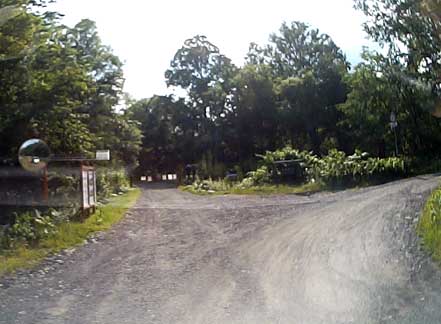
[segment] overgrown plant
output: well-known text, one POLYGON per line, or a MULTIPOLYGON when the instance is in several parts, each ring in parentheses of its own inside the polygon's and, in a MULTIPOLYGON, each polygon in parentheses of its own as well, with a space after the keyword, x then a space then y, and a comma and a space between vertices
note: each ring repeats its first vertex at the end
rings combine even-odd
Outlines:
POLYGON ((391 157, 382 159, 369 157, 368 153, 362 152, 357 150, 353 155, 347 156, 344 152, 333 149, 329 151, 328 155, 320 158, 310 152, 297 150, 290 147, 286 147, 282 149, 272 152, 267 152, 262 157, 262 166, 255 171, 249 172, 248 177, 241 182, 243 187, 263 184, 273 182, 277 171, 274 167, 274 163, 278 161, 291 160, 298 160, 298 164, 302 171, 299 175, 299 182, 315 182, 319 181, 331 186, 339 186, 356 185, 362 183, 377 182, 391 179, 402 176, 406 173, 404 160, 401 158, 391 157))
POLYGON ((121 192, 127 192, 130 185, 127 175, 124 169, 97 169, 97 194, 99 199, 103 199, 108 197, 112 194, 117 194, 121 192))
POLYGON ((432 193, 425 206, 418 226, 418 234, 422 237, 423 243, 427 251, 432 254, 434 259, 439 262, 441 262, 441 188, 432 193))
POLYGON ((39 241, 56 233, 56 228, 53 217, 49 214, 43 214, 37 210, 34 210, 15 215, 15 220, 14 224, 4 228, 1 234, 1 248, 8 249, 15 247, 19 244, 34 245, 39 241))

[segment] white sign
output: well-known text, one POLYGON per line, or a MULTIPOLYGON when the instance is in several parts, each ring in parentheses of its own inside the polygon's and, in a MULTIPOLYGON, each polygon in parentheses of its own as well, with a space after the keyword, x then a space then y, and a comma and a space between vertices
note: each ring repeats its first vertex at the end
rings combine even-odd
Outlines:
POLYGON ((86 209, 90 208, 96 205, 97 200, 96 195, 96 174, 94 169, 88 168, 84 168, 81 172, 82 197, 82 208, 86 209))
POLYGON ((88 181, 89 189, 88 187, 89 201, 89 206, 94 206, 95 204, 95 184, 94 175, 94 171, 89 170, 88 173, 88 181))
POLYGON ((96 160, 103 161, 110 161, 110 150, 100 150, 96 151, 96 160))
POLYGON ((88 172, 87 170, 83 170, 82 173, 82 188, 83 192, 82 196, 83 196, 82 202, 83 204, 83 208, 88 208, 90 207, 89 202, 89 195, 88 176, 88 172))

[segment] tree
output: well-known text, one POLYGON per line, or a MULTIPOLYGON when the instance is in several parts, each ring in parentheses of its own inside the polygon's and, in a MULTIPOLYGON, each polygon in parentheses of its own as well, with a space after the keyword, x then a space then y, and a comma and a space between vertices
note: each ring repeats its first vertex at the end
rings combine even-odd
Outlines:
POLYGON ((138 122, 143 136, 142 141, 142 149, 139 155, 139 169, 142 173, 147 172, 157 173, 168 172, 175 170, 184 163, 195 162, 193 154, 197 154, 195 142, 193 119, 190 117, 189 110, 182 100, 174 101, 171 97, 163 96, 155 96, 148 99, 143 99, 135 102, 127 109, 127 115, 130 119, 138 122))
MULTIPOLYGON (((33 137, 40 137, 48 143, 55 154, 64 155, 92 155, 96 149, 111 149, 120 162, 133 163, 139 149, 140 135, 135 125, 131 125, 124 115, 118 113, 115 108, 122 95, 123 78, 121 61, 112 53, 110 48, 102 44, 97 32, 95 23, 89 20, 83 20, 72 28, 60 24, 57 13, 47 12, 39 13, 34 7, 44 8, 47 1, 23 1, 14 4, 14 12, 0 27, 0 156, 14 158, 19 145, 26 139, 33 137)), ((12 6, 10 1, 3 1, 2 5, 12 6)), ((13 10, 8 7, 7 13, 13 10)))
MULTIPOLYGON (((386 147, 388 143, 389 152, 393 152, 394 148, 394 138, 389 125, 391 112, 396 111, 397 105, 398 90, 382 73, 378 71, 378 65, 375 60, 375 57, 370 57, 367 52, 364 55, 365 61, 356 66, 353 73, 347 75, 346 82, 350 90, 346 101, 337 107, 344 115, 341 120, 339 126, 345 129, 347 141, 350 145, 346 151, 352 151, 355 149, 359 149, 377 156, 384 157, 386 154, 386 147)), ((403 120, 401 113, 398 117, 401 128, 403 120)))
POLYGON ((53 20, 56 15, 50 14, 38 15, 29 8, 22 10, 21 14, 9 20, 0 27, 0 43, 5 46, 0 49, 0 77, 1 81, 0 90, 0 118, 1 156, 14 156, 20 143, 26 138, 38 136, 50 142, 55 152, 62 152, 68 153, 78 150, 88 151, 91 147, 90 139, 86 126, 79 116, 72 110, 73 106, 78 103, 74 94, 82 91, 85 72, 74 63, 73 50, 65 45, 62 26, 56 25, 53 20))
POLYGON ((426 13, 427 9, 436 4, 434 1, 409 0, 355 0, 356 8, 363 11, 369 20, 364 24, 365 31, 377 42, 388 50, 388 57, 399 62, 402 66, 406 77, 417 79, 425 83, 429 83, 434 91, 439 91, 439 86, 441 79, 441 35, 439 32, 441 25, 441 21, 426 13))
POLYGON ((439 141, 440 123, 429 114, 440 102, 439 97, 441 81, 441 36, 439 32, 440 21, 427 13, 427 5, 436 4, 430 1, 404 0, 356 0, 356 7, 363 11, 369 19, 364 26, 368 34, 383 47, 387 49, 387 54, 383 55, 377 54, 380 72, 387 78, 391 85, 397 89, 396 106, 399 114, 404 115, 401 129, 404 140, 404 151, 409 155, 433 154, 439 151, 439 141))
MULTIPOLYGON (((310 148, 319 154, 322 141, 331 134, 338 118, 338 113, 334 106, 345 101, 346 88, 342 78, 347 73, 349 66, 344 55, 328 35, 322 34, 316 29, 312 29, 306 24, 299 22, 294 22, 289 25, 283 22, 278 34, 270 35, 270 44, 261 52, 264 56, 263 61, 270 66, 276 80, 277 88, 284 117, 287 136, 293 145, 298 147, 305 143, 304 135, 306 135, 310 148)), ((307 144, 304 148, 308 148, 307 144)))
POLYGON ((264 64, 247 64, 238 72, 234 79, 233 108, 232 113, 228 114, 224 132, 225 140, 230 161, 236 163, 254 158, 255 153, 263 153, 268 150, 274 150, 281 144, 278 139, 279 124, 280 122, 273 79, 270 67, 264 64))
POLYGON ((221 54, 216 46, 209 42, 205 36, 198 35, 185 41, 183 47, 179 49, 171 62, 171 68, 166 71, 165 75, 168 86, 172 86, 179 87, 187 92, 186 102, 190 110, 195 127, 194 132, 199 137, 200 150, 207 152, 206 158, 210 164, 214 165, 221 150, 221 136, 220 132, 221 126, 225 119, 232 109, 231 105, 232 81, 237 69, 228 58, 221 54))

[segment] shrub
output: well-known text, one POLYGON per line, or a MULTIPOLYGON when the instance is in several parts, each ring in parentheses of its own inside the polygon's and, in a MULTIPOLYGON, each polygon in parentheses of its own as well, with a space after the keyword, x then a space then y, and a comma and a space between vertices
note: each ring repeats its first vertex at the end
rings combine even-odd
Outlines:
POLYGON ((432 254, 435 260, 441 263, 441 189, 436 189, 438 190, 434 191, 426 203, 421 217, 418 226, 418 234, 422 237, 424 245, 427 251, 432 254))
POLYGON ((265 165, 261 167, 254 171, 249 172, 247 178, 250 178, 253 185, 261 185, 265 183, 268 183, 270 179, 269 170, 267 166, 265 165))
POLYGON ((301 151, 287 147, 280 150, 269 152, 262 156, 262 166, 255 171, 249 173, 247 178, 242 181, 243 186, 259 185, 265 183, 273 182, 275 174, 272 173, 274 162, 285 160, 302 160, 299 165, 303 170, 300 181, 311 182, 317 181, 331 186, 354 185, 366 182, 375 182, 388 180, 405 175, 406 171, 404 159, 393 157, 383 159, 377 158, 370 158, 367 153, 356 151, 353 155, 347 156, 344 152, 333 149, 329 150, 329 154, 321 158, 314 155, 311 152, 301 151))
POLYGON ((279 170, 274 167, 274 162, 289 160, 300 160, 297 166, 302 170, 296 175, 299 177, 298 182, 308 183, 318 183, 333 187, 344 186, 351 186, 366 183, 377 183, 397 178, 406 174, 405 162, 402 158, 392 157, 382 159, 369 157, 368 153, 357 151, 348 157, 344 152, 333 149, 329 150, 328 155, 320 158, 310 152, 297 150, 290 147, 285 148, 272 152, 266 152, 265 155, 261 155, 261 166, 254 171, 249 172, 245 178, 238 183, 233 183, 223 180, 219 181, 207 180, 202 181, 198 180, 190 186, 195 191, 227 191, 232 188, 245 189, 266 184, 270 184, 280 177, 279 170))
POLYGON ((129 180, 127 175, 124 169, 98 169, 96 177, 97 185, 97 194, 99 199, 108 197, 112 194, 122 192, 126 192, 130 186, 129 180))
POLYGON ((4 228, 2 235, 2 248, 9 248, 13 247, 17 244, 26 244, 33 245, 42 239, 46 238, 56 233, 56 228, 53 220, 50 215, 43 215, 37 210, 30 211, 15 215, 15 220, 14 224, 4 228))
POLYGON ((232 188, 232 184, 231 182, 224 179, 222 180, 215 181, 210 178, 210 179, 206 180, 202 180, 198 179, 192 184, 190 186, 193 192, 194 191, 198 192, 209 191, 227 191, 232 188))

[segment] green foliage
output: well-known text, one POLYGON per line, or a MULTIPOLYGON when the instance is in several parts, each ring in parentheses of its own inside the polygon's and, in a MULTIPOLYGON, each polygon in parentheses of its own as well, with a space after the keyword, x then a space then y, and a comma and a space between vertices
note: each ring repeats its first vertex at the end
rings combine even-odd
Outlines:
POLYGON ((441 71, 438 63, 441 58, 441 45, 440 30, 441 22, 436 17, 436 7, 439 6, 439 1, 391 0, 356 0, 356 6, 365 13, 368 19, 364 26, 367 33, 376 41, 388 49, 388 58, 400 64, 406 76, 417 77, 424 81, 428 81, 430 85, 435 87, 441 71), (434 15, 428 13, 426 9, 435 9, 434 15))
POLYGON ((97 173, 97 194, 99 199, 104 199, 108 197, 113 194, 117 194, 121 192, 127 192, 130 185, 127 175, 124 169, 118 169, 98 168, 97 173))
POLYGON ((94 22, 84 19, 72 28, 60 24, 57 13, 44 12, 45 1, 23 1, 0 2, 0 42, 0 156, 15 158, 18 147, 24 140, 33 137, 43 138, 49 145, 53 153, 60 155, 91 156, 96 149, 110 149, 114 158, 128 164, 134 164, 140 147, 141 134, 136 124, 131 124, 124 114, 117 113, 116 108, 122 95, 123 78, 121 61, 114 55, 109 47, 102 44, 94 22))
POLYGON ((407 158, 406 161, 407 168, 409 173, 413 175, 429 174, 441 172, 441 158, 438 156, 432 157, 428 156, 424 157, 417 157, 407 158))
POLYGON ((335 106, 345 100, 346 86, 342 80, 349 66, 343 53, 330 37, 300 22, 284 23, 277 34, 271 34, 268 46, 262 47, 251 43, 245 67, 239 69, 213 44, 204 36, 198 35, 185 41, 183 46, 176 53, 165 75, 168 86, 181 88, 187 95, 179 99, 171 97, 155 97, 134 102, 129 109, 133 119, 141 123, 143 137, 143 148, 140 155, 140 167, 143 171, 175 169, 188 163, 199 163, 204 165, 204 176, 219 177, 223 168, 239 164, 241 169, 249 170, 255 166, 254 154, 283 146, 288 143, 304 149, 313 149, 317 155, 321 149, 327 150, 338 145, 336 130, 338 112, 335 106))
MULTIPOLYGON (((396 111, 398 122, 398 134, 400 151, 409 156, 420 156, 431 155, 438 152, 441 144, 440 129, 440 122, 429 113, 438 111, 441 106, 439 79, 441 74, 441 69, 438 63, 441 58, 441 40, 440 33, 441 21, 437 18, 435 1, 395 0, 356 0, 356 7, 365 13, 367 21, 364 25, 366 32, 385 49, 380 53, 370 54, 364 59, 368 61, 369 68, 377 78, 372 78, 372 73, 360 87, 354 84, 354 96, 346 111, 353 115, 357 110, 363 112, 365 120, 369 119, 367 126, 372 129, 375 140, 370 143, 376 146, 384 146, 391 142, 387 132, 375 131, 374 127, 380 130, 384 129, 384 119, 391 110, 396 111), (376 118, 383 119, 383 122, 374 123, 376 118), (432 13, 428 13, 428 8, 435 9, 432 13)), ((364 120, 355 123, 353 130, 358 124, 365 128, 364 120)), ((350 121, 355 121, 350 117, 350 121)), ((365 132, 369 131, 366 127, 365 132)))
MULTIPOLYGON (((270 177, 268 168, 265 165, 253 171, 249 171, 247 179, 248 178, 252 179, 252 184, 255 185, 261 185, 270 181, 270 177)), ((243 180, 246 182, 241 185, 246 186, 247 184, 247 180, 243 180)))
POLYGON ((182 190, 193 193, 193 194, 204 195, 210 194, 217 195, 231 194, 246 195, 262 194, 266 195, 271 194, 301 194, 319 192, 317 191, 323 190, 323 186, 319 183, 309 183, 302 185, 280 185, 264 184, 255 186, 253 185, 244 185, 243 182, 233 183, 226 183, 223 179, 218 181, 212 181, 202 188, 200 185, 190 185, 181 187, 182 190))
POLYGON ((127 111, 127 116, 135 122, 139 123, 142 136, 142 148, 136 158, 138 159, 140 172, 143 173, 147 172, 154 173, 169 172, 176 169, 179 165, 194 161, 194 155, 199 154, 198 147, 196 146, 195 127, 195 120, 191 118, 191 109, 181 100, 174 101, 171 97, 159 96, 151 97, 153 98, 140 100, 131 104, 127 111))
POLYGON ((208 192, 226 192, 230 190, 232 188, 233 184, 225 179, 215 181, 210 178, 211 179, 203 180, 197 179, 194 183, 189 186, 193 192, 197 193, 208 192))
POLYGON ((61 201, 66 202, 72 201, 72 197, 78 196, 80 186, 79 182, 79 178, 72 175, 65 175, 61 172, 56 171, 52 171, 48 173, 49 194, 51 199, 56 199, 61 201))
POLYGON ((366 152, 357 151, 352 155, 348 156, 342 151, 331 149, 327 155, 321 158, 314 155, 310 152, 296 150, 289 147, 272 152, 268 152, 262 156, 262 166, 255 171, 250 172, 247 177, 241 182, 243 187, 259 185, 273 182, 276 176, 274 166, 274 162, 288 160, 300 160, 299 165, 303 170, 300 181, 303 182, 321 182, 329 186, 346 186, 390 180, 402 176, 406 175, 405 163, 403 159, 392 157, 383 159, 377 158, 370 158, 366 152))
POLYGON ((441 189, 436 189, 432 194, 426 203, 421 217, 418 226, 418 233, 422 238, 424 246, 428 252, 432 254, 435 260, 439 262, 441 261, 441 189))
POLYGON ((34 245, 39 241, 56 233, 56 229, 54 221, 50 215, 43 215, 37 210, 15 215, 15 223, 9 227, 5 229, 3 233, 0 233, 1 237, 1 244, 0 248, 13 248, 19 244, 25 244, 34 245))
MULTIPOLYGON (((346 102, 337 107, 343 113, 345 118, 341 120, 339 125, 344 129, 351 138, 352 145, 351 149, 357 148, 368 152, 374 155, 384 155, 386 151, 386 143, 389 143, 389 151, 393 151, 393 133, 389 126, 390 118, 390 113, 395 110, 397 103, 397 88, 392 86, 390 82, 385 78, 377 74, 376 70, 378 66, 372 57, 368 53, 364 53, 364 57, 369 61, 360 64, 356 66, 354 72, 346 77, 346 81, 349 86, 351 91, 348 95, 346 102)), ((403 115, 400 113, 398 117, 400 125, 403 120, 403 115)))
POLYGON ((368 154, 357 151, 352 155, 348 156, 343 152, 335 150, 331 150, 328 155, 322 158, 313 168, 316 175, 317 173, 320 180, 332 186, 347 185, 353 185, 372 182, 389 180, 405 175, 405 167, 403 159, 393 157, 384 159, 376 158, 368 158, 368 154))
POLYGON ((70 248, 76 245, 81 244, 94 232, 107 230, 114 224, 121 220, 128 209, 133 206, 140 194, 140 189, 135 189, 122 196, 113 197, 107 205, 100 207, 99 212, 93 215, 82 223, 78 222, 64 222, 56 225, 53 233, 37 242, 33 246, 18 244, 9 250, 2 250, 0 247, 0 276, 14 271, 20 268, 31 267, 38 263, 44 257, 52 253, 58 253, 60 250, 70 248))

